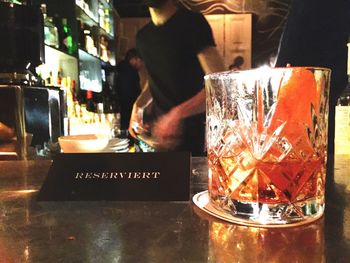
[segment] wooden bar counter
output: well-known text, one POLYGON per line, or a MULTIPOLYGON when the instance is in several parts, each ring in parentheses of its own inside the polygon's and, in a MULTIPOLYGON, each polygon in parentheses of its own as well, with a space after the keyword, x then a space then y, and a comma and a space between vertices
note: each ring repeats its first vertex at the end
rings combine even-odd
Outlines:
MULTIPOLYGON (((313 223, 299 227, 271 229, 247 227, 224 222, 203 212, 191 202, 36 202, 36 196, 51 164, 50 160, 14 161, 0 161, 0 263, 25 262, 65 262, 114 262, 130 263, 167 262, 194 262, 198 263, 211 262, 223 263, 230 262, 309 262, 350 262, 350 155, 336 155, 334 174, 334 189, 328 189, 325 216, 313 223)), ((206 158, 197 158, 192 159, 192 170, 191 187, 192 195, 207 188, 207 169, 206 158)))

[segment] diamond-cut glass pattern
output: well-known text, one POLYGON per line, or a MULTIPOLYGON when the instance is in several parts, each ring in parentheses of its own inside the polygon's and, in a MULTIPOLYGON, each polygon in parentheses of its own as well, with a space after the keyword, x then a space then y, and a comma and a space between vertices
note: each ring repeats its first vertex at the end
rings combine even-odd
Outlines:
POLYGON ((284 68, 266 69, 218 73, 206 76, 207 106, 207 146, 210 178, 209 187, 211 200, 213 204, 237 216, 259 219, 263 213, 266 221, 271 222, 294 220, 303 220, 307 217, 323 212, 327 139, 328 95, 330 70, 318 68, 284 68), (314 213, 310 215, 308 206, 313 206, 314 213))

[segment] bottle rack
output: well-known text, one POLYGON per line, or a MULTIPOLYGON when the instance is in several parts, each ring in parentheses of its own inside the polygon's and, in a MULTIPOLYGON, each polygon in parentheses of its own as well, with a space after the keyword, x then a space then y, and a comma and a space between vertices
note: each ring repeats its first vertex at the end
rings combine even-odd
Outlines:
POLYGON ((81 111, 76 112, 76 109, 83 108, 87 100, 86 96, 88 90, 91 97, 91 92, 98 103, 104 100, 104 91, 108 85, 106 82, 106 76, 109 70, 115 66, 115 40, 114 15, 116 12, 112 5, 112 1, 104 0, 66 0, 62 1, 52 0, 35 0, 39 6, 45 4, 46 13, 44 17, 46 21, 45 25, 45 29, 48 34, 57 31, 58 41, 53 36, 47 41, 45 41, 45 64, 38 67, 37 72, 45 81, 46 85, 59 86, 64 89, 67 96, 68 119, 72 116, 86 120, 87 116, 82 116, 81 111), (69 33, 62 29, 62 21, 66 23, 69 33), (68 42, 72 44, 70 49, 66 48, 68 42), (65 42, 62 41, 64 35, 65 42))
MULTIPOLYGON (((84 63, 93 61, 93 59, 86 59, 86 53, 97 59, 94 63, 98 60, 102 63, 106 64, 115 65, 115 43, 114 22, 113 15, 114 9, 110 1, 106 0, 67 0, 63 1, 45 0, 37 0, 38 4, 46 4, 45 25, 45 31, 49 34, 56 31, 61 39, 60 31, 62 26, 61 22, 63 19, 67 20, 67 25, 71 32, 71 39, 73 47, 68 50, 63 48, 62 39, 56 40, 54 36, 49 41, 45 41, 45 44, 61 53, 75 57, 78 61, 78 66, 84 63), (59 42, 57 45, 55 41, 59 42)), ((80 88, 79 76, 71 76, 77 80, 78 88, 80 88)), ((102 89, 101 84, 99 87, 91 88, 96 91, 102 89)), ((52 57, 46 56, 46 60, 50 61, 52 57)), ((80 74, 80 67, 78 71, 80 74)))

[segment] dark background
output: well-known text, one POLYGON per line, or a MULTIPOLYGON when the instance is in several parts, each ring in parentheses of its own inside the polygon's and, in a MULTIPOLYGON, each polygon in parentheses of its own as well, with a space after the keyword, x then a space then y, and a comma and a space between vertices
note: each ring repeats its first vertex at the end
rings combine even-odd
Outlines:
MULTIPOLYGON (((265 64, 269 61, 270 56, 274 56, 277 52, 280 39, 286 20, 291 0, 247 0, 243 1, 229 0, 206 0, 200 1, 182 0, 183 5, 193 10, 201 12, 205 14, 219 14, 242 13, 253 13, 253 34, 252 67, 256 67, 265 64), (211 8, 215 5, 215 8, 211 8)), ((114 0, 114 5, 121 17, 145 17, 149 16, 147 8, 142 4, 142 0, 114 0)))

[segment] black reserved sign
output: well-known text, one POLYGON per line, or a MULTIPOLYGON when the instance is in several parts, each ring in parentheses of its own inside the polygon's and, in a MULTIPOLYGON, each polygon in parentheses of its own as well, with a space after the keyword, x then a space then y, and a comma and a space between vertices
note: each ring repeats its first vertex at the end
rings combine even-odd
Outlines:
POLYGON ((189 152, 170 152, 162 153, 125 153, 121 154, 107 153, 61 154, 54 158, 52 165, 37 197, 37 201, 97 201, 101 200, 116 201, 188 201, 190 198, 190 174, 191 160, 189 152))

